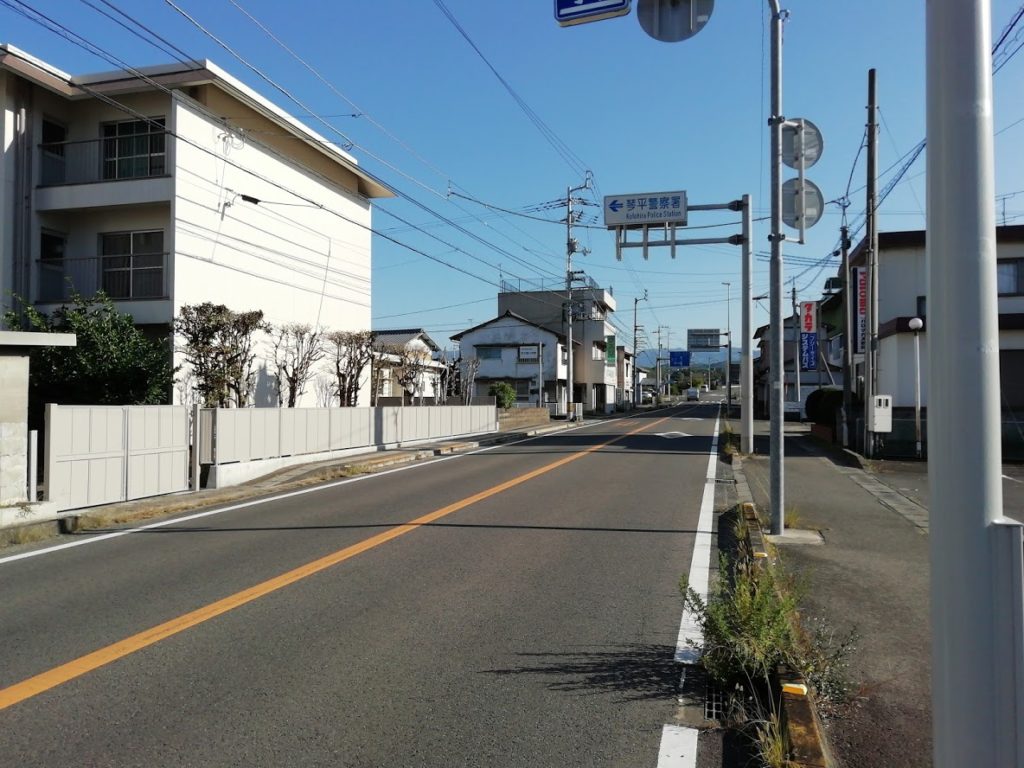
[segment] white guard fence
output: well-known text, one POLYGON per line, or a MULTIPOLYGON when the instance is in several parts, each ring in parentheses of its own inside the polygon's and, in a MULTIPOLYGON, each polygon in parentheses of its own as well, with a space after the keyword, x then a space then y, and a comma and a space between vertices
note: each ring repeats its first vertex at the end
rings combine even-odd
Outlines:
POLYGON ((196 489, 200 486, 194 478, 205 476, 204 487, 222 487, 241 483, 287 466, 426 441, 497 431, 497 415, 494 405, 361 408, 311 408, 199 409, 198 457, 191 453, 190 415, 184 406, 63 406, 48 404, 46 418, 45 457, 45 499, 61 511, 196 489))
POLYGON ((491 406, 424 406, 420 407, 400 407, 221 409, 202 409, 200 463, 215 465, 355 449, 390 447, 421 441, 494 431, 497 427, 495 407, 491 406))
POLYGON ((187 490, 189 486, 189 414, 184 406, 63 406, 48 404, 46 408, 45 465, 45 501, 55 503, 58 511, 110 503, 187 490))

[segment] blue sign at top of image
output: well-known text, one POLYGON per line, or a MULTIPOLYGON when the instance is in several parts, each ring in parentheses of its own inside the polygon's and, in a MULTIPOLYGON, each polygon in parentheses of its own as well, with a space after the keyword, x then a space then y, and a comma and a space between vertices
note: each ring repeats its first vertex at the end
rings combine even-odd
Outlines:
POLYGON ((690 364, 690 351, 670 351, 670 367, 688 367, 690 364))
POLYGON ((585 20, 589 17, 604 17, 621 14, 629 11, 630 0, 555 0, 555 19, 561 23, 585 20))

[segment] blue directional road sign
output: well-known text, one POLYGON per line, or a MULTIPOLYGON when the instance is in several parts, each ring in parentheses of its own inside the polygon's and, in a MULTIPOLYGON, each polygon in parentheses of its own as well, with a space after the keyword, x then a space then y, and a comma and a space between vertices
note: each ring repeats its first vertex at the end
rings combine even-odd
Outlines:
POLYGON ((674 368, 678 367, 681 368, 689 367, 690 363, 690 351, 670 351, 670 366, 674 368))
POLYGON ((560 26, 568 26, 629 14, 631 0, 555 0, 555 17, 560 26))

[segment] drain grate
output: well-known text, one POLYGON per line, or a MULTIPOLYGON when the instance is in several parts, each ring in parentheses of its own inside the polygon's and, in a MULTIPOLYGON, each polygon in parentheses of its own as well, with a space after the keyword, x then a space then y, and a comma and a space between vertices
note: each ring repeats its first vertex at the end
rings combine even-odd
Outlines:
POLYGON ((726 698, 724 692, 717 686, 709 682, 705 686, 704 715, 707 720, 716 721, 722 721, 725 716, 725 706, 726 698))

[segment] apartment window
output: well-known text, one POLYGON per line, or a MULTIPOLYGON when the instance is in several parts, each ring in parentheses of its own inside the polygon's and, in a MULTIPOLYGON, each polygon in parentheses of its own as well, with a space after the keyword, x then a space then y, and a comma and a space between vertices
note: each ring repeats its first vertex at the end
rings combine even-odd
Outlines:
POLYGON ((502 348, 499 346, 476 346, 476 354, 479 359, 483 360, 492 359, 496 359, 500 360, 502 356, 502 348))
POLYGON ((592 346, 592 361, 604 361, 605 357, 604 350, 599 347, 595 342, 592 346))
POLYGON ((101 234, 102 288, 107 295, 116 299, 141 298, 158 298, 164 296, 164 246, 162 230, 150 230, 101 234))
POLYGON ((1014 259, 997 261, 997 291, 999 296, 1024 295, 1024 259, 1014 259))
POLYGON ((62 234, 43 230, 40 234, 40 270, 39 301, 62 300, 65 296, 65 265, 64 260, 66 245, 66 237, 62 234))
POLYGON ((129 120, 101 124, 102 145, 102 172, 105 180, 147 177, 162 175, 166 172, 165 118, 161 117, 148 120, 129 120))
POLYGON ((64 125, 44 118, 42 124, 41 165, 40 173, 42 183, 47 184, 63 182, 65 178, 66 150, 67 129, 64 125))

